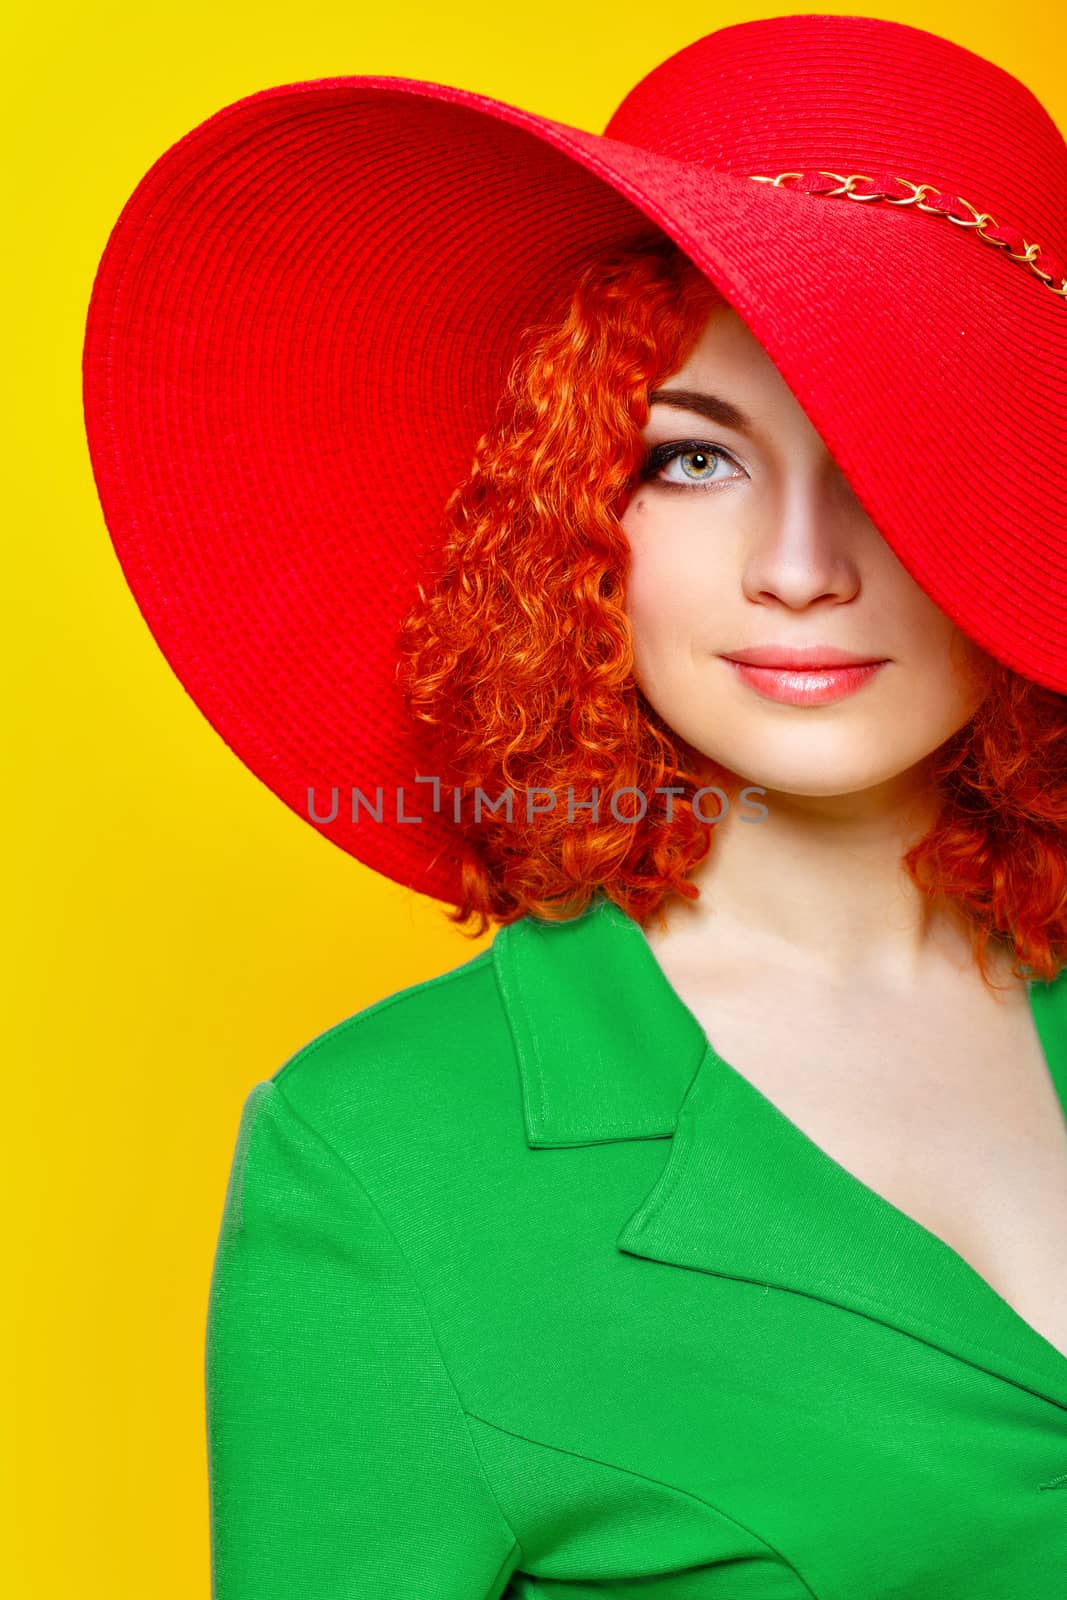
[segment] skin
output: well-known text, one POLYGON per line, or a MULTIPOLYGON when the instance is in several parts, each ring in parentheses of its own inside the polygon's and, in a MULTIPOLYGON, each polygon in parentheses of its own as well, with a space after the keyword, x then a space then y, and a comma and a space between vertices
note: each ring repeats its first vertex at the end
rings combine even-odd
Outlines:
MULTIPOLYGON (((932 913, 899 864, 901 853, 924 831, 933 810, 928 758, 971 717, 981 698, 966 669, 976 650, 912 579, 866 513, 775 365, 732 307, 715 309, 690 359, 660 387, 713 391, 740 406, 756 423, 752 437, 664 403, 653 404, 644 436, 649 447, 677 440, 692 450, 719 446, 727 458, 675 457, 635 490, 620 520, 631 547, 626 606, 633 633, 635 678, 647 699, 696 756, 748 783, 761 786, 768 816, 757 825, 737 820, 749 808, 739 804, 718 824, 710 855, 692 877, 702 895, 693 905, 672 904, 667 917, 695 952, 744 947, 752 958, 838 983, 864 981, 898 995, 930 976, 934 956, 966 966, 965 938, 948 913, 932 913), (766 643, 827 644, 890 660, 868 684, 834 705, 796 707, 770 701, 742 682, 718 653, 766 643)), ((921 449, 901 431, 901 450, 921 449)))
MULTIPOLYGON (((764 821, 744 822, 751 808, 736 803, 714 827, 713 846, 691 878, 701 892, 695 903, 674 897, 644 931, 670 981, 720 1054, 844 1169, 955 1249, 1028 1322, 1067 1355, 1067 1129, 1034 1027, 1024 981, 1013 977, 1007 943, 989 949, 992 990, 983 985, 964 925, 949 908, 931 908, 899 863, 904 850, 924 832, 935 809, 930 756, 973 715, 981 696, 967 669, 977 651, 918 587, 874 526, 773 363, 731 307, 714 311, 690 360, 660 387, 713 391, 743 408, 756 425, 751 437, 664 404, 653 405, 645 436, 648 447, 679 440, 692 452, 721 445, 730 459, 676 457, 633 493, 621 519, 631 547, 626 604, 633 635, 635 677, 647 700, 688 747, 695 771, 763 787, 764 821), (865 686, 829 707, 793 706, 770 701, 741 681, 719 653, 765 644, 830 644, 889 661, 865 686)), ((901 428, 900 450, 920 450, 901 428)))

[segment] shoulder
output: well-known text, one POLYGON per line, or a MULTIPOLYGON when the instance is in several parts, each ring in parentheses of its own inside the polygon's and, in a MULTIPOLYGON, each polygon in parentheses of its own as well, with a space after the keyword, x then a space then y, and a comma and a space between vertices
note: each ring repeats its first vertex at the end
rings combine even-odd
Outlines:
POLYGON ((379 1166, 396 1176, 406 1164, 424 1171, 426 1164, 463 1148, 474 1150, 480 1137, 496 1140, 512 1131, 517 1139, 522 1135, 521 1099, 511 1030, 490 948, 447 972, 403 988, 328 1027, 298 1048, 269 1079, 288 1105, 355 1168, 372 1174, 379 1166))
POLYGON ((398 990, 327 1027, 296 1050, 273 1075, 274 1082, 283 1082, 286 1090, 302 1092, 332 1076, 366 1066, 372 1060, 379 1066, 401 1059, 409 1063, 413 1052, 430 1048, 436 1053, 462 1047, 479 1028, 492 1025, 493 1013, 500 1011, 499 996, 492 970, 491 951, 485 950, 454 969, 398 990))

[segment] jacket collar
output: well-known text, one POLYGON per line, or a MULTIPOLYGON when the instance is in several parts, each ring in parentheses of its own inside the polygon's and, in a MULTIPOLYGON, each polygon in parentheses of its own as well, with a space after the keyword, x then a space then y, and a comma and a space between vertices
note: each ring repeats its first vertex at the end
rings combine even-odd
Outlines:
MULTIPOLYGON (((660 1174, 619 1228, 613 1245, 630 1255, 809 1295, 877 1320, 1067 1409, 1067 1359, 1021 1317, 961 1255, 838 1164, 720 1056, 667 978, 639 925, 601 894, 584 913, 566 923, 526 916, 498 930, 491 955, 516 1051, 527 1142, 531 1150, 660 1137, 668 1142, 660 1174)), ((1038 987, 1033 1011, 1061 1099, 1067 1105, 1067 977, 1066 972, 1052 985, 1038 987)))
POLYGON ((534 1149, 672 1134, 681 1100, 700 1063, 707 1042, 702 1028, 668 981, 637 922, 600 895, 582 915, 562 924, 528 916, 499 930, 492 947, 498 982, 508 1015, 520 1067, 527 1141, 534 1149))

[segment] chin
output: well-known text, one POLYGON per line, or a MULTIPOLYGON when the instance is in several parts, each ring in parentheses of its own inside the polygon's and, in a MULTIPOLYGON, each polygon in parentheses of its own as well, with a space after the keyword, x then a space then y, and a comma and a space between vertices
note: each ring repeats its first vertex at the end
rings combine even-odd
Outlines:
POLYGON ((721 738, 689 741, 697 769, 734 775, 742 782, 774 792, 810 798, 861 793, 897 778, 919 764, 930 752, 926 746, 893 750, 886 734, 868 728, 844 741, 839 738, 817 740, 801 732, 785 740, 780 730, 765 738, 746 737, 730 743, 721 738))

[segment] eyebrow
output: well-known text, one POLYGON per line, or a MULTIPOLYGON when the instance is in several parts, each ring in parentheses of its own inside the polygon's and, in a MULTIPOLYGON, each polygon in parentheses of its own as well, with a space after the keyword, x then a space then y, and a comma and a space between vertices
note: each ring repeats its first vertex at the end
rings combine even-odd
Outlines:
POLYGON ((755 432, 755 425, 746 413, 725 398, 709 393, 685 389, 655 389, 649 395, 649 407, 658 403, 700 414, 713 423, 742 432, 751 434, 755 432))

